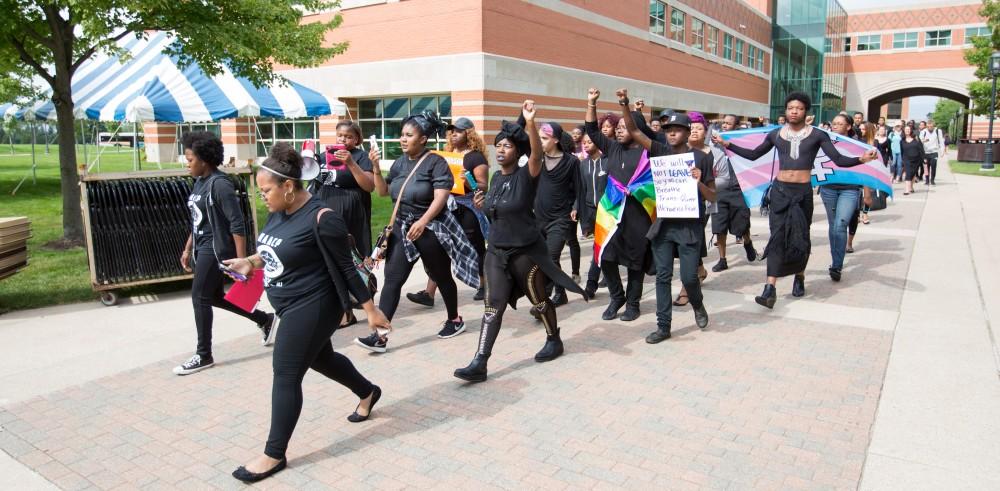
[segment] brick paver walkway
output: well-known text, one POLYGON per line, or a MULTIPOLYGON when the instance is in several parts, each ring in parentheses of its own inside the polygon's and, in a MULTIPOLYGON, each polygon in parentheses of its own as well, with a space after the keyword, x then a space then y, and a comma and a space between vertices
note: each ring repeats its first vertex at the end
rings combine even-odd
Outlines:
MULTIPOLYGON (((674 339, 651 347, 642 340, 655 326, 653 284, 647 281, 642 318, 632 323, 599 320, 608 297, 604 291, 589 306, 576 297, 559 312, 568 354, 550 363, 538 364, 531 359, 544 340, 544 331, 522 310, 508 313, 490 365, 490 381, 469 386, 452 377, 452 370, 467 363, 474 351, 481 309, 463 289, 461 311, 469 321, 470 332, 446 341, 435 337, 444 309, 429 310, 402 302, 388 354, 370 355, 349 343, 367 328, 358 326, 335 334, 333 343, 385 392, 370 421, 353 425, 344 420, 358 402, 348 390, 311 372, 304 381, 305 407, 289 450, 289 469, 257 486, 268 489, 525 488, 758 489, 854 489, 859 483, 895 326, 871 326, 866 311, 895 318, 924 199, 920 194, 899 200, 859 232, 856 254, 849 256, 843 284, 833 284, 825 275, 828 260, 825 217, 818 199, 806 298, 792 301, 789 279, 779 283, 779 309, 767 313, 743 296, 759 293, 763 264, 746 265, 741 247, 731 245, 730 270, 710 277, 705 286, 712 323, 707 331, 696 330, 689 307, 675 312, 674 339), (815 310, 832 306, 854 314, 815 319, 815 310)), ((62 488, 226 489, 243 487, 229 472, 263 450, 270 410, 270 352, 249 335, 216 347, 217 367, 189 377, 175 377, 169 371, 185 354, 0 408, 0 449, 62 488)), ((758 249, 763 247, 766 229, 755 217, 758 249)), ((408 292, 423 281, 413 278, 408 292)))

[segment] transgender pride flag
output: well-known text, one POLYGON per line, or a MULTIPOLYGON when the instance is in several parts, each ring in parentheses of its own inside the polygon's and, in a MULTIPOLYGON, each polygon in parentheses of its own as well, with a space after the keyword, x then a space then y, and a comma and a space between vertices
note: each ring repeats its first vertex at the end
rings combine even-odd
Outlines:
MULTIPOLYGON (((821 186, 827 184, 844 184, 865 186, 882 191, 892 197, 891 176, 879 153, 877 159, 851 168, 838 167, 821 150, 813 164, 811 186, 821 186)), ((750 161, 727 150, 726 152, 730 159, 748 206, 752 208, 760 205, 763 194, 779 169, 777 150, 774 149, 755 161, 750 161)), ((744 148, 753 149, 760 145, 768 134, 776 126, 771 126, 720 133, 724 140, 744 148)), ((839 152, 846 156, 858 157, 874 147, 853 139, 814 127, 812 131, 823 131, 828 134, 839 152)))

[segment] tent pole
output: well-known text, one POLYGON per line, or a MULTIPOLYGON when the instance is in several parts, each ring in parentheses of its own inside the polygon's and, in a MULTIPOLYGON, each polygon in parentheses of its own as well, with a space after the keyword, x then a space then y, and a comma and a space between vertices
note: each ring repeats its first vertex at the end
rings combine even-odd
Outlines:
MULTIPOLYGON (((31 172, 33 183, 37 185, 36 167, 35 144, 35 126, 33 121, 30 122, 32 137, 31 143, 32 155, 32 163, 31 172)), ((28 175, 26 174, 19 182, 12 191, 11 194, 13 197, 16 193, 27 179, 28 175)))
POLYGON ((138 171, 140 166, 138 160, 138 140, 137 123, 133 121, 133 167, 135 171, 138 171))
POLYGON ((81 132, 83 147, 84 159, 85 163, 89 161, 88 156, 88 148, 86 140, 86 126, 87 120, 85 119, 81 121, 81 132))

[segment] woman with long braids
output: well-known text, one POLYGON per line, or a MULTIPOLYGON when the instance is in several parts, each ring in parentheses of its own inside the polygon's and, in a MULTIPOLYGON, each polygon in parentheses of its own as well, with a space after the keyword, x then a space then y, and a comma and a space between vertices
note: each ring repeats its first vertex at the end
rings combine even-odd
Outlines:
MULTIPOLYGON (((479 259, 479 272, 481 284, 473 298, 477 301, 482 301, 485 295, 483 283, 483 263, 485 255, 485 237, 489 226, 485 217, 473 204, 473 198, 476 193, 485 193, 488 189, 488 162, 485 156, 486 146, 471 120, 462 117, 455 120, 453 124, 448 125, 446 151, 463 154, 463 168, 466 174, 465 194, 453 196, 454 203, 452 212, 462 227, 467 237, 477 252, 479 259), (473 176, 469 181, 469 174, 473 176), (474 184, 476 189, 471 189, 474 184)), ((415 293, 407 293, 406 298, 412 302, 433 308, 437 285, 429 278, 425 290, 415 293)))
POLYGON ((552 262, 545 243, 538 229, 533 209, 543 162, 542 142, 535 121, 534 101, 528 100, 521 105, 525 127, 505 121, 495 139, 496 159, 501 169, 494 174, 490 191, 475 198, 477 206, 482 209, 491 222, 485 265, 486 281, 486 299, 480 335, 475 356, 469 366, 454 371, 455 377, 472 382, 481 382, 487 379, 487 363, 499 332, 507 305, 516 308, 516 300, 526 294, 534 309, 538 311, 546 331, 546 341, 543 347, 534 357, 537 362, 551 361, 561 355, 564 350, 558 326, 555 307, 545 293, 545 286, 550 280, 570 291, 583 295, 583 290, 552 262), (528 164, 519 168, 518 161, 523 156, 528 156, 528 164))
MULTIPOLYGON (((439 338, 452 338, 465 330, 465 324, 458 312, 457 287, 452 272, 453 265, 455 277, 473 288, 479 289, 478 255, 454 215, 445 209, 454 181, 446 159, 426 149, 429 137, 444 134, 445 125, 433 111, 427 110, 418 115, 412 115, 403 121, 400 142, 403 153, 392 165, 387 177, 383 177, 377 163, 379 158, 373 158, 376 191, 382 196, 391 195, 397 210, 389 237, 384 268, 384 284, 378 305, 391 321, 399 304, 401 290, 417 260, 421 260, 429 278, 435 282, 443 297, 448 316, 438 334, 439 338)), ((388 337, 374 331, 370 336, 355 339, 357 345, 374 352, 385 353, 388 337)))
MULTIPOLYGON (((632 321, 640 317, 639 304, 642 293, 644 276, 652 267, 652 254, 646 235, 652 223, 652 214, 633 194, 626 194, 622 199, 610 204, 614 209, 606 209, 603 197, 597 213, 597 231, 595 235, 595 254, 599 259, 612 301, 602 315, 602 320, 611 320, 618 316, 618 312, 624 305, 627 309, 620 317, 622 321, 632 321), (625 266, 628 272, 627 290, 623 289, 619 266, 625 266), (602 216, 612 218, 602 224, 602 216), (620 220, 614 220, 613 215, 620 216, 620 220)), ((619 189, 628 187, 646 151, 634 141, 623 119, 607 117, 601 126, 605 126, 613 119, 618 119, 614 139, 609 138, 599 130, 596 109, 596 104, 601 92, 591 87, 588 92, 588 105, 585 121, 588 136, 607 158, 607 184, 605 198, 609 191, 622 194, 619 189)))
POLYGON ((271 345, 276 331, 276 316, 259 310, 249 313, 225 300, 223 286, 224 277, 218 266, 221 261, 246 256, 247 221, 241 210, 233 182, 219 169, 224 159, 223 142, 211 132, 187 132, 181 139, 188 169, 195 181, 188 202, 192 223, 192 229, 180 259, 183 269, 194 272, 191 292, 197 336, 197 353, 172 370, 176 375, 189 375, 213 366, 214 360, 212 350, 213 306, 252 320, 262 332, 262 344, 271 345))
POLYGON ((319 168, 314 161, 304 159, 287 143, 276 143, 257 174, 256 181, 269 212, 267 222, 257 238, 257 254, 246 258, 229 259, 223 262, 234 272, 248 276, 261 268, 268 297, 282 319, 273 354, 273 377, 270 431, 263 454, 233 472, 234 477, 245 482, 257 482, 285 469, 287 448, 301 411, 303 402, 302 381, 309 367, 348 388, 361 399, 354 413, 347 417, 351 423, 367 420, 382 391, 361 375, 347 357, 334 351, 330 340, 345 309, 349 308, 353 297, 367 313, 368 324, 373 330, 391 328, 388 320, 371 300, 367 287, 358 274, 349 251, 348 228, 342 216, 324 207, 323 203, 304 188, 303 183, 316 177, 319 168), (330 258, 322 268, 316 265, 316 257, 330 258))
POLYGON ((852 167, 876 158, 875 150, 871 150, 860 157, 848 157, 840 154, 827 134, 806 124, 806 114, 811 108, 811 99, 806 93, 792 92, 785 99, 785 125, 770 131, 763 142, 755 149, 742 148, 722 139, 719 135, 713 136, 713 141, 740 156, 752 161, 762 157, 773 149, 777 149, 778 171, 768 193, 770 211, 769 215, 770 239, 765 249, 764 256, 767 260, 767 281, 761 295, 754 298, 757 303, 767 308, 773 308, 777 297, 775 285, 778 277, 794 275, 792 294, 796 297, 805 296, 804 272, 810 255, 811 243, 809 232, 813 211, 812 190, 810 181, 815 159, 820 150, 840 167, 852 167))

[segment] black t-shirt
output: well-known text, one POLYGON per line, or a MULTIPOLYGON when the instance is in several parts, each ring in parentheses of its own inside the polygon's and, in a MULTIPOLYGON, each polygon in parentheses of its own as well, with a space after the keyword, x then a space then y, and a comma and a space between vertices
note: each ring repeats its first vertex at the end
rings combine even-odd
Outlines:
POLYGON ((316 242, 314 229, 317 213, 324 205, 314 197, 292 215, 282 212, 270 214, 264 227, 257 238, 257 251, 264 263, 264 285, 271 303, 279 311, 293 304, 296 299, 322 294, 333 287, 316 242))
MULTIPOLYGON (((466 153, 463 158, 463 168, 474 175, 474 171, 477 167, 484 166, 488 166, 488 162, 483 153, 474 150, 466 153)), ((474 193, 469 183, 465 183, 466 196, 474 193)))
POLYGON ((860 158, 845 156, 839 153, 828 134, 820 129, 812 128, 809 134, 799 144, 799 157, 792 159, 791 154, 791 143, 781 136, 781 128, 779 127, 769 132, 762 143, 756 149, 747 149, 731 144, 726 148, 734 153, 749 160, 756 160, 776 148, 777 150, 780 170, 812 170, 818 151, 822 150, 829 159, 841 167, 851 167, 861 164, 860 158))
POLYGON ((504 248, 523 247, 540 240, 540 234, 532 207, 539 185, 540 177, 532 177, 527 165, 515 169, 511 174, 505 175, 499 170, 494 175, 482 209, 490 223, 488 242, 492 246, 504 248))
POLYGON ((236 192, 234 184, 224 172, 216 170, 213 174, 195 179, 188 202, 188 206, 192 222, 192 234, 195 251, 213 252, 213 241, 218 238, 214 248, 219 260, 235 257, 235 247, 231 235, 246 235, 246 229, 243 214, 236 192), (212 209, 208 208, 211 200, 212 209))
POLYGON ((553 169, 549 170, 547 164, 543 161, 534 206, 535 213, 538 219, 543 222, 550 222, 557 219, 568 219, 576 201, 579 176, 578 174, 580 163, 577 157, 569 153, 564 153, 553 169))
MULTIPOLYGON (((442 189, 451 190, 454 184, 454 180, 446 160, 438 154, 429 153, 406 186, 399 210, 400 216, 411 215, 419 219, 428 209, 434 198, 434 191, 442 189)), ((386 180, 389 187, 391 197, 393 202, 397 201, 399 192, 411 171, 416 166, 420 159, 410 160, 408 156, 402 155, 392 165, 386 180)), ((440 215, 434 219, 440 219, 440 215)))
MULTIPOLYGON (((336 170, 328 170, 326 166, 326 155, 324 154, 320 163, 321 173, 317 180, 321 184, 339 188, 356 189, 360 188, 353 174, 347 168, 336 170)), ((373 172, 373 165, 369 158, 367 153, 359 148, 356 148, 350 151, 352 158, 363 171, 368 172, 373 172)))

